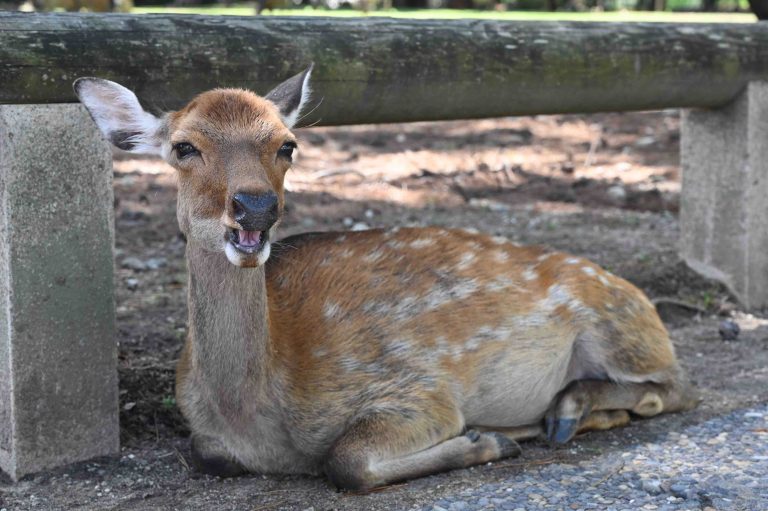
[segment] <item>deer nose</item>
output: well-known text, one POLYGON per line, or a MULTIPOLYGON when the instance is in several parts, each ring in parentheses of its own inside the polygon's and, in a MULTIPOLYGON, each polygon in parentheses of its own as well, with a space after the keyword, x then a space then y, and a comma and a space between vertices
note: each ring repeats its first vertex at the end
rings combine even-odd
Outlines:
POLYGON ((234 216, 235 221, 241 226, 243 230, 252 231, 267 231, 278 220, 278 198, 276 194, 272 192, 258 195, 240 192, 234 195, 232 201, 234 216))

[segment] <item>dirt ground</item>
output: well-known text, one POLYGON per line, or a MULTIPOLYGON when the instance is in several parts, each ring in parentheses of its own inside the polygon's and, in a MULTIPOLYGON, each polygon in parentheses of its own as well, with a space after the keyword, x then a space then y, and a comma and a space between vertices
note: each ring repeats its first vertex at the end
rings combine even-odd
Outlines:
POLYGON ((506 478, 536 465, 563 461, 577 463, 605 451, 616 450, 731 410, 768 401, 768 315, 740 310, 722 286, 697 276, 676 257, 680 176, 678 156, 679 122, 677 111, 647 113, 564 116, 297 130, 301 150, 288 179, 287 212, 281 233, 402 225, 436 225, 471 228, 508 237, 517 242, 542 244, 588 257, 642 288, 660 304, 683 365, 706 397, 701 407, 692 412, 636 422, 621 430, 583 435, 565 449, 551 450, 538 442, 525 443, 523 458, 421 479, 367 495, 339 494, 322 479, 255 475, 225 481, 188 471, 188 431, 175 405, 173 386, 174 365, 186 332, 186 278, 183 242, 175 221, 175 180, 171 169, 157 160, 117 158, 115 163, 117 300, 122 455, 79 464, 33 476, 14 485, 0 475, 0 509, 408 509, 463 489, 506 478), (722 341, 717 326, 726 316, 739 324, 742 332, 736 341, 722 341), (670 299, 688 304, 683 307, 668 304, 670 299))

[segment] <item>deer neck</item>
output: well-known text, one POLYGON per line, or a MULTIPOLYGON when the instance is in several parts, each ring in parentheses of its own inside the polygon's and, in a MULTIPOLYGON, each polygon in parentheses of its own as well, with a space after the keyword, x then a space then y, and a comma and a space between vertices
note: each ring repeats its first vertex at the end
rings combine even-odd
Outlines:
POLYGON ((233 265, 220 253, 212 253, 188 244, 187 255, 189 274, 189 297, 188 301, 192 364, 199 374, 222 399, 236 401, 240 391, 264 381, 267 376, 268 358, 270 341, 268 319, 268 309, 264 267, 252 268, 240 268, 233 265))

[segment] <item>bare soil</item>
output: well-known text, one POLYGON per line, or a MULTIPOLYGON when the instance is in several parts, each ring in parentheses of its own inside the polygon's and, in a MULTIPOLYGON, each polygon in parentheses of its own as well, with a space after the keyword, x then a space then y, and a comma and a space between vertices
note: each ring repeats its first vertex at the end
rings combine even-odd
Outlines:
POLYGON ((567 449, 551 450, 536 441, 524 445, 523 458, 421 479, 366 495, 339 494, 322 479, 255 475, 225 481, 188 471, 188 431, 174 401, 174 366, 186 332, 186 278, 184 244, 175 220, 175 180, 173 170, 158 160, 115 158, 116 265, 122 455, 79 464, 33 476, 13 485, 0 474, 0 509, 402 509, 421 505, 462 489, 510 477, 533 466, 564 461, 576 463, 607 451, 616 450, 738 408, 768 402, 768 320, 763 313, 742 311, 722 286, 697 276, 676 257, 680 178, 678 155, 679 123, 677 111, 645 113, 563 116, 298 130, 300 153, 288 179, 288 207, 281 233, 402 225, 438 225, 478 229, 525 243, 541 244, 587 257, 628 279, 662 302, 660 306, 683 364, 706 399, 694 412, 634 422, 624 429, 580 436, 567 449), (741 333, 736 341, 722 341, 717 326, 726 316, 741 325, 741 333))

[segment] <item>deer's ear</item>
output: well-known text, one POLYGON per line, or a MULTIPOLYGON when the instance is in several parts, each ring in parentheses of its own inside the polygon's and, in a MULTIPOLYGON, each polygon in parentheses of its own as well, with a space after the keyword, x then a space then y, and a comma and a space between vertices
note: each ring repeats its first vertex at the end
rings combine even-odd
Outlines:
POLYGON ((288 79, 276 87, 264 97, 273 102, 278 108, 284 122, 289 129, 295 125, 303 108, 306 106, 311 92, 309 84, 310 77, 314 64, 310 64, 310 66, 302 72, 288 79))
POLYGON ((155 154, 160 156, 162 141, 160 135, 163 124, 162 120, 144 110, 133 92, 126 88, 112 81, 95 78, 80 78, 74 82, 73 86, 76 94, 87 109, 101 131, 112 144, 120 149, 136 153, 155 154))

